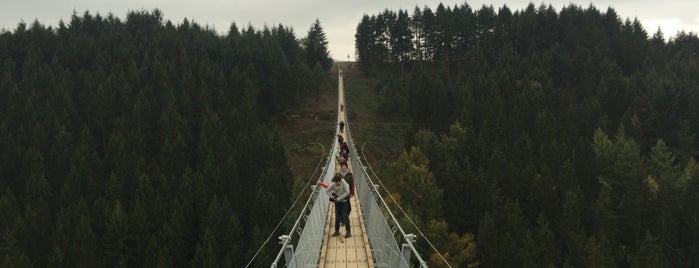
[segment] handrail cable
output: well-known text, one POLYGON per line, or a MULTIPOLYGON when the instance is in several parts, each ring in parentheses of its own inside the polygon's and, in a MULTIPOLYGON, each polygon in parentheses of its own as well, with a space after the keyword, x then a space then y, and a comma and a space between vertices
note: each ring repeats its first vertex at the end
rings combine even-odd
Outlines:
MULTIPOLYGON (((406 242, 410 247, 413 252, 415 253, 416 257, 420 263, 420 266, 426 268, 427 266, 426 262, 422 258, 415 247, 413 243, 413 238, 408 236, 398 222, 398 221, 390 209, 386 209, 386 211, 391 218, 396 224, 395 226, 401 233, 403 235, 406 242)), ((378 201, 379 199, 384 207, 389 208, 385 201, 380 195, 378 189, 374 189, 379 196, 378 201)), ((349 133, 349 122, 346 117, 346 126, 347 130, 348 140, 352 140, 349 133)), ((374 185, 370 178, 368 174, 366 174, 366 167, 363 167, 365 174, 367 175, 366 178, 370 183, 370 185, 374 185)), ((354 144, 352 141, 352 147, 354 144)), ((361 158, 359 161, 361 162, 361 158)), ((356 151, 356 147, 355 148, 356 151)))
MULTIPOLYGON (((301 190, 292 204, 278 223, 274 229, 260 247, 245 267, 249 267, 251 264, 271 238, 281 225, 289 214, 305 191, 301 190)), ((313 179, 321 164, 325 158, 325 150, 323 145, 319 143, 307 143, 310 144, 316 144, 321 146, 323 154, 318 163, 313 173, 310 178, 306 184, 302 189, 306 189, 309 185, 313 179)))
POLYGON ((376 172, 374 171, 364 153, 364 146, 369 142, 365 142, 362 146, 362 158, 366 160, 365 162, 374 175, 377 181, 388 195, 394 203, 416 229, 420 234, 428 243, 434 252, 436 252, 440 258, 441 258, 448 267, 453 268, 449 263, 444 257, 436 248, 433 244, 414 222, 410 217, 399 204, 396 199, 392 196, 391 192, 387 189, 380 179, 376 172))
MULTIPOLYGON (((413 243, 413 237, 409 237, 402 228, 393 214, 381 196, 377 189, 374 189, 377 193, 382 204, 387 208, 386 211, 396 225, 395 225, 404 237, 406 242, 414 253, 419 262, 421 267, 426 268, 427 266, 426 262, 422 258, 415 247, 413 243)), ((347 116, 347 107, 344 107, 345 111, 344 118, 346 131, 348 138, 346 139, 351 140, 351 137, 349 127, 350 124, 347 116)), ((365 177, 373 184, 371 180, 366 172, 366 168, 364 166, 364 171, 367 176, 365 177)), ((342 103, 345 103, 344 94, 343 95, 342 103)), ((351 142, 353 147, 355 143, 351 142)), ((391 196, 396 204, 395 199, 391 196)), ((362 158, 364 155, 362 152, 362 158)), ((405 212, 401 208, 401 211, 405 212)), ((356 150, 356 146, 354 149, 356 150)), ((362 150, 363 152, 363 145, 362 150)), ((408 261, 410 260, 405 260, 408 261)), ((361 164, 361 160, 360 161, 361 164)))

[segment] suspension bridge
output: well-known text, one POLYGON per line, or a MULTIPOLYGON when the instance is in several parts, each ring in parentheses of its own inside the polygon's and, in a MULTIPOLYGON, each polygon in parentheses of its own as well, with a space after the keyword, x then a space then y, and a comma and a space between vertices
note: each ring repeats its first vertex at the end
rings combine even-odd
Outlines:
POLYGON ((408 267, 412 264, 424 268, 428 266, 416 249, 414 243, 416 236, 405 232, 386 204, 379 191, 379 185, 374 183, 361 159, 351 138, 350 125, 346 113, 348 108, 344 99, 343 71, 338 68, 338 95, 336 135, 332 139, 330 153, 322 170, 319 180, 328 183, 340 167, 335 158, 339 149, 337 135, 341 135, 348 144, 350 151, 348 166, 354 177, 355 195, 351 197, 350 227, 352 236, 346 238, 342 235, 333 237, 335 217, 334 208, 324 192, 324 188, 317 185, 309 187, 311 192, 292 228, 279 238, 281 247, 275 259, 271 260, 271 267, 290 267, 294 268, 307 267, 333 268, 338 267, 346 268, 381 267, 408 267), (345 122, 344 132, 340 130, 339 122, 345 122))

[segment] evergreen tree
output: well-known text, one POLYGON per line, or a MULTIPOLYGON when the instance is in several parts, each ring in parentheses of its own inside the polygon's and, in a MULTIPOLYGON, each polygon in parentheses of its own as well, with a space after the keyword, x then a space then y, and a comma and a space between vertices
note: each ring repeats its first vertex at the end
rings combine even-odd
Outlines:
POLYGON ((97 238, 87 216, 83 214, 77 222, 74 232, 75 236, 73 239, 74 243, 71 252, 73 265, 77 267, 97 267, 99 259, 97 255, 97 238))
POLYGON ((292 177, 281 146, 266 125, 282 112, 318 90, 330 65, 325 36, 318 21, 310 32, 310 43, 301 44, 291 29, 282 25, 258 30, 251 26, 241 30, 233 24, 226 37, 188 20, 178 23, 164 20, 160 10, 130 12, 123 18, 86 12, 73 14, 67 22, 59 22, 57 28, 45 27, 38 21, 31 24, 20 23, 15 30, 0 35, 0 171, 1 247, 0 266, 15 267, 40 266, 61 267, 145 266, 166 267, 190 265, 203 236, 211 198, 218 196, 220 218, 212 220, 216 238, 210 246, 217 262, 224 266, 233 266, 254 242, 246 229, 279 216, 250 218, 247 200, 254 200, 249 189, 275 181, 283 174, 289 180, 269 189, 272 202, 255 208, 264 212, 287 204, 292 177), (308 51, 318 54, 311 64, 304 59, 308 51), (275 148, 270 154, 259 148, 275 148))
POLYGON ((196 248, 196 252, 192 261, 192 268, 214 267, 218 267, 217 256, 214 251, 215 250, 214 239, 211 233, 207 230, 204 234, 204 236, 201 241, 196 248))
POLYGON ((0 247, 3 260, 3 265, 9 265, 9 267, 17 266, 18 267, 32 267, 32 261, 25 253, 27 249, 25 240, 28 233, 25 220, 19 216, 14 219, 11 228, 6 229, 0 237, 0 247))
POLYGON ((329 52, 327 46, 328 44, 327 39, 319 20, 317 18, 310 28, 306 37, 303 43, 305 48, 306 60, 308 66, 313 66, 316 64, 320 64, 323 68, 323 70, 328 71, 332 65, 333 62, 331 58, 329 58, 329 52))
POLYGON ((646 233, 646 234, 637 254, 631 262, 631 267, 666 267, 668 266, 664 258, 662 248, 657 244, 657 240, 652 237, 650 233, 646 233))
POLYGON ((374 40, 373 33, 373 23, 369 16, 365 14, 362 18, 356 29, 355 40, 356 56, 359 63, 359 67, 365 72, 369 71, 368 66, 373 62, 373 58, 371 56, 371 49, 373 45, 374 40))
POLYGON ((409 60, 410 55, 412 54, 413 44, 412 45, 413 34, 409 26, 410 24, 410 18, 407 11, 399 10, 396 20, 391 26, 389 30, 391 37, 391 44, 393 59, 394 62, 403 62, 409 60))
MULTIPOLYGON (((651 38, 637 19, 624 19, 611 7, 602 11, 591 5, 585 8, 572 4, 557 11, 551 6, 530 4, 522 10, 484 6, 473 11, 467 4, 451 7, 439 3, 434 9, 416 7, 406 22, 404 10, 388 10, 362 16, 355 37, 359 65, 363 73, 377 80, 376 98, 384 98, 382 114, 407 115, 416 128, 411 130, 404 148, 419 147, 429 163, 425 172, 432 173, 442 194, 442 202, 447 226, 460 234, 475 233, 482 266, 553 266, 586 267, 641 266, 647 263, 658 266, 687 267, 695 264, 696 232, 693 170, 699 127, 696 105, 699 96, 693 86, 699 81, 689 74, 699 71, 696 56, 699 40, 694 33, 679 33, 668 42, 659 30, 651 38), (406 25, 413 35, 414 52, 410 58, 397 60, 397 33, 405 29, 406 25), (455 121, 464 128, 453 127, 455 121)), ((399 160, 388 164, 383 172, 397 178, 402 170, 408 170, 399 160)), ((404 203, 422 196, 405 188, 397 191, 404 203)), ((449 240, 441 237, 438 244, 449 240)))
POLYGON ((441 218, 442 205, 440 201, 442 197, 442 190, 438 188, 433 175, 429 172, 428 167, 429 162, 419 148, 413 147, 408 152, 404 151, 399 158, 390 168, 399 172, 390 176, 397 179, 393 182, 391 188, 400 193, 409 193, 414 198, 408 199, 403 199, 401 206, 412 212, 421 222, 428 222, 432 220, 441 218), (429 210, 420 209, 425 206, 433 208, 429 210))
POLYGON ((617 267, 614 261, 614 254, 609 244, 609 241, 603 236, 600 237, 594 236, 589 238, 587 244, 585 248, 585 261, 586 261, 585 265, 589 267, 617 267))
POLYGON ((129 257, 128 255, 130 250, 127 239, 130 239, 131 235, 129 228, 127 216, 121 204, 121 202, 117 201, 112 208, 105 212, 106 217, 104 237, 102 241, 104 250, 103 250, 105 257, 105 263, 112 264, 120 264, 125 265, 127 262, 129 257))

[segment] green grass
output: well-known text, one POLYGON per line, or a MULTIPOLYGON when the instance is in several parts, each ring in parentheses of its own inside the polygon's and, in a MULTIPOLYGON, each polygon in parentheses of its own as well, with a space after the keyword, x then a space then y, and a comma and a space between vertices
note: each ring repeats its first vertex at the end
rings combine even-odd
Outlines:
POLYGON ((280 140, 284 145, 288 162, 294 177, 298 180, 305 182, 314 171, 320 158, 323 154, 327 154, 328 147, 333 137, 333 128, 335 124, 337 95, 337 82, 335 78, 335 72, 331 71, 328 75, 326 82, 321 86, 319 94, 307 97, 297 108, 289 110, 285 114, 285 120, 276 125, 280 140), (325 150, 312 143, 319 143, 323 145, 325 150))
MULTIPOLYGON (((321 156, 329 151, 334 132, 337 103, 337 82, 336 69, 328 72, 327 80, 317 95, 308 97, 296 108, 286 112, 284 121, 276 125, 280 139, 285 147, 288 162, 296 182, 294 193, 298 193, 307 180, 316 179, 321 174, 315 173, 314 178, 310 178, 316 167, 321 156), (322 144, 322 148, 314 143, 322 144)), ((372 166, 377 166, 381 162, 395 160, 402 152, 408 125, 402 122, 408 122, 408 117, 386 116, 379 113, 381 97, 374 92, 374 88, 379 81, 377 78, 365 78, 356 68, 348 69, 347 63, 338 63, 343 68, 346 104, 353 138, 358 150, 366 143, 365 150, 365 155, 372 166)))
MULTIPOLYGON (((337 85, 336 70, 331 70, 328 74, 326 80, 319 90, 319 94, 309 96, 295 108, 288 110, 275 126, 280 140, 284 146, 288 164, 291 170, 294 180, 291 193, 292 202, 300 192, 304 194, 299 202, 303 203, 307 199, 310 192, 305 186, 307 182, 317 180, 320 175, 321 168, 324 164, 333 139, 337 113, 337 85)), ((290 215, 296 215, 286 218, 281 230, 289 230, 304 206, 297 204, 290 215)))
POLYGON ((396 159, 402 151, 405 142, 406 130, 409 126, 407 117, 393 116, 387 116, 380 113, 380 108, 382 97, 374 92, 374 88, 378 82, 378 78, 365 78, 356 68, 349 70, 345 68, 344 75, 345 99, 350 123, 352 138, 359 151, 366 142, 365 151, 365 155, 373 166, 377 165, 380 161, 392 161, 396 159))

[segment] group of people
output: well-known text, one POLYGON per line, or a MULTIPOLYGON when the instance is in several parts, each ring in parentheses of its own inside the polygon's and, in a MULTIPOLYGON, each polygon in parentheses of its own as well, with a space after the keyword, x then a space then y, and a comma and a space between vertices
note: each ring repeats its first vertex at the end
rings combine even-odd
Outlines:
POLYGON ((335 157, 336 157, 336 165, 340 165, 349 161, 350 150, 349 149, 348 145, 344 139, 342 135, 338 135, 338 142, 339 146, 338 153, 335 157))
MULTIPOLYGON (((333 237, 341 235, 339 232, 340 226, 344 225, 346 230, 345 235, 346 238, 351 237, 351 231, 349 217, 351 210, 350 198, 354 196, 355 190, 354 182, 352 173, 349 170, 348 164, 350 151, 347 143, 344 139, 343 135, 339 134, 337 136, 339 146, 336 158, 337 163, 340 167, 340 169, 331 179, 332 183, 326 184, 319 180, 318 184, 326 188, 326 192, 329 197, 329 201, 335 203, 335 230, 332 235, 333 237)), ((340 120, 339 127, 339 132, 343 134, 344 122, 340 120)), ((340 109, 344 109, 342 105, 340 109)))
POLYGON ((321 181, 317 182, 322 186, 326 188, 326 192, 329 197, 329 201, 335 203, 335 223, 333 237, 340 236, 339 230, 341 225, 345 225, 345 237, 347 238, 351 237, 351 230, 349 216, 352 208, 351 207, 350 198, 354 196, 355 192, 354 182, 352 173, 349 171, 347 161, 341 164, 340 171, 335 174, 332 179, 332 183, 328 185, 321 181))

